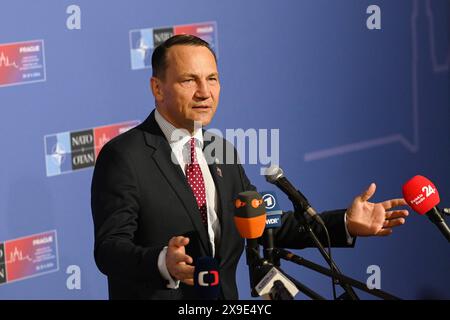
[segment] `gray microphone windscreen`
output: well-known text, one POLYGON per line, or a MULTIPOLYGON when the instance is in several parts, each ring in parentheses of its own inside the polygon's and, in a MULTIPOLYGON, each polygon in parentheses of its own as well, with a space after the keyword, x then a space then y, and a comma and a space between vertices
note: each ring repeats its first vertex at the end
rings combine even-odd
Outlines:
POLYGON ((280 178, 284 176, 283 171, 281 168, 275 165, 273 165, 266 169, 265 174, 266 179, 269 183, 273 183, 280 178))

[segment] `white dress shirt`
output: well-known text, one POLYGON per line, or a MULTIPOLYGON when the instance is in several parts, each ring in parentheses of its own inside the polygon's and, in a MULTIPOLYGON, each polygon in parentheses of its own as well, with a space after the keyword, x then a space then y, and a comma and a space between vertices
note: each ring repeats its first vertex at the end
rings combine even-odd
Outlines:
MULTIPOLYGON (((203 133, 201 127, 192 135, 186 130, 182 129, 178 129, 169 122, 155 109, 155 119, 169 143, 172 150, 172 161, 179 164, 185 175, 187 165, 190 161, 190 140, 193 136, 196 140, 196 155, 203 177, 205 185, 208 223, 208 234, 212 249, 213 258, 218 249, 219 241, 221 232, 220 223, 217 215, 218 197, 213 179, 203 152, 203 133)), ((166 260, 167 246, 161 252, 158 259, 158 267, 161 274, 169 283, 166 287, 176 289, 179 285, 179 281, 175 281, 169 274, 165 261, 166 260)))

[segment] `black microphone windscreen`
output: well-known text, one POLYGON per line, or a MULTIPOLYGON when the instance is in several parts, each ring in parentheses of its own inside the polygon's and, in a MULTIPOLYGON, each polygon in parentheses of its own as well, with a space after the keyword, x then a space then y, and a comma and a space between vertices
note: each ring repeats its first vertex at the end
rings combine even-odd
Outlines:
POLYGON ((219 265, 216 259, 210 257, 205 256, 196 259, 195 263, 194 280, 194 287, 197 294, 200 299, 210 300, 214 300, 218 298, 220 293, 219 269, 219 265))

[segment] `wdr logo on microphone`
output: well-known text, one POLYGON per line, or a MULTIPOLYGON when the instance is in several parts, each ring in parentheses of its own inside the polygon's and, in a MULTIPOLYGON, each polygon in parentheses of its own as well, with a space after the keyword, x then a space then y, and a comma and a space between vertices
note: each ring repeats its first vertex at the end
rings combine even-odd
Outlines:
POLYGON ((265 204, 266 210, 266 228, 274 228, 281 227, 281 222, 282 210, 279 209, 279 207, 276 194, 274 191, 263 191, 265 192, 260 192, 260 193, 265 204))

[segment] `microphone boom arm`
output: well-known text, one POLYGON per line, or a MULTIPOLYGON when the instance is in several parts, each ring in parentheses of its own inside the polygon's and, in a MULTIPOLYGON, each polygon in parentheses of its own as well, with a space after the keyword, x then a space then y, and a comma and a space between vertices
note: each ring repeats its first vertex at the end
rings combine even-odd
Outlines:
MULTIPOLYGON (((277 255, 283 259, 305 267, 312 270, 320 273, 329 277, 333 277, 333 273, 331 270, 312 262, 294 254, 287 250, 283 249, 275 249, 277 255)), ((378 297, 385 300, 401 300, 401 299, 384 291, 377 289, 370 289, 363 283, 339 273, 340 274, 334 274, 334 277, 340 281, 340 282, 359 289, 374 296, 378 297)))
MULTIPOLYGON (((341 274, 341 272, 333 260, 326 251, 309 224, 304 217, 303 218, 299 212, 303 209, 297 207, 294 203, 295 210, 294 214, 297 220, 301 225, 301 229, 307 231, 314 243, 325 260, 334 270, 334 275, 341 274)), ((345 283, 340 283, 339 279, 335 276, 335 281, 345 290, 348 296, 352 300, 360 300, 356 293, 351 286, 345 283)), ((327 228, 323 222, 319 224, 324 228, 327 228)))

